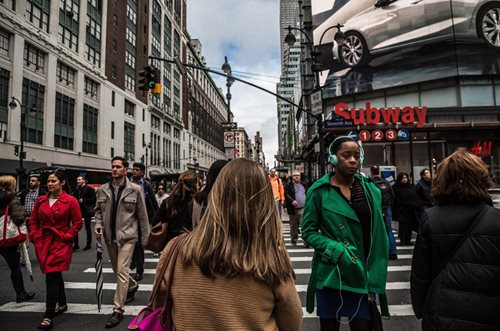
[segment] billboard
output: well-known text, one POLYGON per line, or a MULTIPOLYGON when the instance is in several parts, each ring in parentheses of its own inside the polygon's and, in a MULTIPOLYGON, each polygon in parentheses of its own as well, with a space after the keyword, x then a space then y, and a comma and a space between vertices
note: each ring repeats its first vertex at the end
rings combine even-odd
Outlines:
POLYGON ((460 75, 500 75, 500 2, 493 0, 312 0, 314 35, 314 43, 321 51, 321 86, 327 86, 325 91, 328 96, 337 96, 374 90, 460 75), (334 40, 337 24, 343 25, 341 29, 346 38, 344 44, 340 45, 334 40))

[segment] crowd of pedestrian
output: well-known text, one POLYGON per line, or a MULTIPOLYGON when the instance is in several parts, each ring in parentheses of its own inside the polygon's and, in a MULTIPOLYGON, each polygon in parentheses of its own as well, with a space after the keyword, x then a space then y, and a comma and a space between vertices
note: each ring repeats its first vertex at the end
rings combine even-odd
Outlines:
POLYGON ((21 247, 29 235, 42 271, 46 276, 46 309, 38 328, 48 330, 53 326, 55 317, 69 310, 62 274, 70 268, 73 251, 79 250, 78 235, 83 223, 86 230, 86 251, 92 247, 92 232, 98 241, 104 240, 116 281, 112 313, 104 326, 111 329, 122 322, 126 304, 133 301, 144 272, 144 249, 152 228, 160 222, 165 229, 165 245, 158 262, 150 309, 166 308, 175 328, 182 330, 300 330, 303 309, 294 284, 295 277, 282 234, 282 208, 289 217, 291 244, 296 246, 300 234, 306 246, 313 248, 312 269, 307 289, 306 310, 313 313, 315 305, 321 331, 339 330, 342 324, 348 324, 352 331, 382 330, 381 316, 389 316, 386 292, 388 260, 399 258, 392 228, 397 223, 400 246, 412 245, 413 232, 417 233, 411 276, 411 296, 415 315, 423 320, 423 330, 496 330, 500 324, 494 310, 500 305, 500 295, 491 287, 500 277, 500 212, 492 207, 487 190, 492 185, 486 166, 481 159, 463 150, 455 152, 438 165, 433 181, 430 169, 422 169, 417 185, 413 185, 409 173, 399 172, 393 184, 381 177, 379 165, 371 165, 369 177, 360 172, 365 157, 360 142, 342 135, 330 143, 328 160, 333 169, 310 186, 303 182, 299 171, 294 170, 288 180, 280 178, 276 169, 267 172, 257 163, 243 159, 215 161, 208 171, 205 182, 201 183, 197 172, 190 170, 183 172, 168 194, 164 182, 155 187, 145 177, 145 164, 133 163, 131 179, 127 178, 128 160, 118 156, 111 160, 111 181, 94 191, 81 176, 77 178, 76 190, 71 194, 64 169, 58 169, 48 176, 46 193, 37 176, 30 177, 29 188, 15 195, 15 178, 0 175, 0 225, 11 221, 20 233, 16 242, 0 238, 0 253, 9 265, 17 303, 31 300, 36 294, 25 290, 20 262, 21 247), (21 230, 29 218, 29 227, 21 230), (96 225, 91 229, 92 217, 96 225), (129 268, 137 270, 130 275, 129 268))

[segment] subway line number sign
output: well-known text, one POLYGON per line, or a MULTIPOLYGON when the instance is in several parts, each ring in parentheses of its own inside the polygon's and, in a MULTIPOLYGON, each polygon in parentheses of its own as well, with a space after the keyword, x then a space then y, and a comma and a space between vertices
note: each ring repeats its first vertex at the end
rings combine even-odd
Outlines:
POLYGON ((371 132, 367 130, 361 130, 359 133, 359 138, 362 142, 373 141, 378 142, 384 140, 384 139, 388 141, 394 141, 398 139, 398 135, 397 131, 393 129, 389 129, 385 131, 385 133, 381 130, 378 129, 371 132))

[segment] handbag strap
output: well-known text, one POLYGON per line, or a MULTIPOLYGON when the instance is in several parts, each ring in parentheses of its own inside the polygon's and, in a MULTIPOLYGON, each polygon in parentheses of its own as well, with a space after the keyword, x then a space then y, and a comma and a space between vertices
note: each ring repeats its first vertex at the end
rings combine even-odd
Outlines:
POLYGON ((440 270, 438 274, 442 271, 451 260, 458 252, 465 242, 470 236, 472 232, 476 227, 477 225, 489 208, 490 207, 486 204, 485 204, 480 211, 479 211, 474 220, 469 226, 467 230, 464 234, 462 238, 459 242, 454 248, 454 249, 449 250, 448 254, 441 265, 441 266, 440 270))
POLYGON ((8 219, 8 203, 5 208, 4 219, 3 223, 2 236, 2 240, 6 238, 7 227, 8 219))
POLYGON ((159 292, 161 282, 164 276, 169 265, 173 265, 169 271, 167 286, 167 291, 166 293, 165 304, 169 298, 169 296, 173 275, 174 269, 181 241, 182 240, 178 237, 173 240, 172 246, 170 250, 163 266, 155 282, 150 299, 148 306, 152 307, 155 299, 159 292))

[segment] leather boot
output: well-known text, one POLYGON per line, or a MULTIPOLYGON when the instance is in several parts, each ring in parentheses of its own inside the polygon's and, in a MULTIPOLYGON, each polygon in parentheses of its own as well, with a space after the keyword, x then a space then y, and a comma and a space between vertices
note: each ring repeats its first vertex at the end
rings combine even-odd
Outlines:
POLYGON ((35 296, 35 292, 27 292, 24 287, 23 281, 22 274, 20 275, 11 275, 11 279, 15 290, 16 292, 16 302, 18 303, 27 301, 31 300, 35 296))

